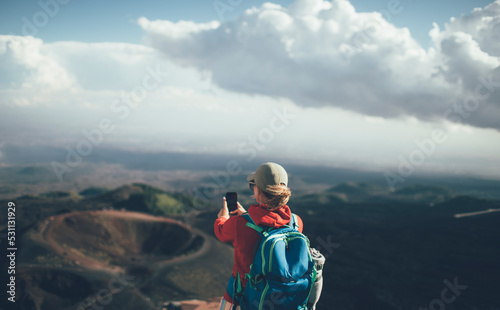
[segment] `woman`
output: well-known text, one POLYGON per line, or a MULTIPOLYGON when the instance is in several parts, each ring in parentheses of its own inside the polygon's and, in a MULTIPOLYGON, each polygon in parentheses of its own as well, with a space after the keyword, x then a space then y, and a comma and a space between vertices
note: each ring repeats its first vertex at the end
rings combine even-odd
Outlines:
MULTIPOLYGON (((288 182, 288 177, 284 168, 276 163, 265 163, 258 167, 258 169, 247 177, 250 187, 253 191, 255 199, 257 203, 250 206, 248 212, 256 225, 270 227, 282 227, 290 222, 292 213, 290 209, 287 205, 291 192, 287 186, 288 182)), ((234 264, 232 274, 235 278, 239 273, 242 287, 245 287, 247 280, 243 277, 250 272, 250 266, 254 259, 254 251, 261 236, 253 229, 246 226, 247 220, 240 215, 247 211, 238 203, 238 209, 229 213, 226 201, 224 197, 223 205, 214 224, 215 233, 218 239, 223 242, 232 242, 234 249, 234 264)), ((232 297, 227 291, 221 301, 220 309, 230 309, 234 306, 232 297)), ((302 220, 297 216, 297 222, 300 230, 302 233, 303 224, 302 220)))

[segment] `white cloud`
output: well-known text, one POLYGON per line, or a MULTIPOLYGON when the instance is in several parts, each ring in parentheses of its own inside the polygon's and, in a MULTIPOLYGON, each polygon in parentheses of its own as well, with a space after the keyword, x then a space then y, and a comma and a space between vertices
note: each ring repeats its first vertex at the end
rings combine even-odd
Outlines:
POLYGON ((177 62, 211 74, 212 81, 222 88, 237 92, 287 98, 299 105, 311 107, 334 106, 372 116, 381 117, 413 116, 423 120, 442 120, 454 102, 470 109, 464 113, 455 115, 455 120, 475 126, 500 129, 499 84, 481 91, 478 104, 470 101, 471 97, 477 99, 476 91, 482 77, 487 80, 500 81, 499 34, 500 0, 484 8, 452 20, 443 31, 436 27, 430 33, 435 46, 426 52, 412 37, 408 29, 396 27, 384 19, 380 13, 357 13, 348 0, 323 1, 319 0, 298 0, 288 8, 267 3, 258 8, 252 8, 236 19, 225 23, 198 24, 191 22, 150 21, 142 17, 137 22, 145 30, 145 42, 177 62))
POLYGON ((46 53, 75 76, 79 85, 84 89, 89 90, 120 90, 131 86, 136 83, 147 65, 154 65, 155 60, 155 53, 151 48, 141 45, 122 43, 111 43, 107 42, 99 43, 67 42, 56 42, 54 43, 45 44, 46 53))
POLYGON ((69 105, 75 107, 80 105, 92 108, 99 106, 107 108, 113 100, 121 97, 122 93, 129 92, 135 87, 140 85, 149 68, 159 67, 161 71, 168 73, 158 90, 163 87, 179 94, 179 88, 188 93, 189 89, 207 87, 208 81, 200 82, 201 77, 195 70, 182 68, 161 56, 155 49, 142 45, 123 43, 105 43, 62 42, 46 43, 37 38, 18 36, 0 36, 0 105, 17 106, 60 106, 69 105))
POLYGON ((462 16, 458 18, 452 18, 449 24, 447 24, 445 30, 450 33, 462 32, 471 35, 472 39, 477 42, 481 49, 488 54, 499 56, 500 54, 500 2, 496 1, 484 8, 475 8, 470 14, 462 16))
POLYGON ((415 42, 407 29, 400 29, 387 22, 380 13, 358 13, 348 1, 297 1, 288 8, 269 3, 248 10, 239 17, 222 24, 216 22, 201 24, 190 22, 151 21, 142 17, 138 22, 146 33, 145 40, 150 46, 122 43, 46 42, 30 37, 0 36, 0 130, 2 141, 73 146, 84 137, 83 130, 94 130, 101 119, 110 117, 117 130, 106 136, 103 144, 155 150, 179 150, 235 154, 241 142, 252 139, 269 126, 274 110, 286 109, 298 117, 259 151, 259 155, 293 156, 337 164, 348 163, 364 168, 397 165, 397 155, 410 153, 415 147, 414 140, 427 138, 436 125, 450 133, 449 142, 439 148, 439 156, 450 158, 459 153, 465 157, 480 153, 495 159, 500 149, 492 142, 499 138, 500 132, 469 127, 499 127, 498 90, 491 93, 487 87, 480 89, 480 95, 490 94, 474 111, 452 110, 451 116, 465 124, 455 131, 449 123, 437 124, 426 120, 442 119, 446 110, 455 102, 463 106, 464 100, 474 95, 480 75, 487 80, 499 62, 493 31, 497 4, 472 12, 482 18, 459 17, 440 30, 437 26, 430 32, 435 46, 426 51, 415 42), (112 109, 113 103, 141 83, 148 67, 157 67, 168 73, 160 87, 148 94, 147 98, 124 119, 112 109))
POLYGON ((0 36, 0 64, 3 78, 0 79, 0 89, 20 89, 18 88, 31 89, 40 88, 46 91, 54 91, 71 88, 75 86, 75 79, 67 70, 51 58, 46 55, 42 40, 31 37, 5 36, 0 36))

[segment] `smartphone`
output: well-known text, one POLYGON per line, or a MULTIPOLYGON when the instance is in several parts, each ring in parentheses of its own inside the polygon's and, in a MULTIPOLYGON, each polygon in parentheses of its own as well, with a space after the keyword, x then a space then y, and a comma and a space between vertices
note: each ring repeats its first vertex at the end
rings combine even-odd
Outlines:
POLYGON ((237 209, 237 193, 235 192, 227 192, 225 196, 226 198, 227 205, 229 210, 229 212, 231 212, 237 209))

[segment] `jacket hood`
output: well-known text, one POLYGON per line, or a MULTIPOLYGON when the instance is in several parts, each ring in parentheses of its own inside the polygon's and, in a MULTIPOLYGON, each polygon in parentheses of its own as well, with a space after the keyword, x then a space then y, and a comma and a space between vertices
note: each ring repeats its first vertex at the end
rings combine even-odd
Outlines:
POLYGON ((255 223, 255 224, 259 226, 274 227, 280 227, 285 225, 289 223, 291 219, 291 212, 290 208, 286 205, 274 211, 270 211, 266 209, 266 205, 254 204, 256 205, 251 205, 248 211, 249 214, 255 223))

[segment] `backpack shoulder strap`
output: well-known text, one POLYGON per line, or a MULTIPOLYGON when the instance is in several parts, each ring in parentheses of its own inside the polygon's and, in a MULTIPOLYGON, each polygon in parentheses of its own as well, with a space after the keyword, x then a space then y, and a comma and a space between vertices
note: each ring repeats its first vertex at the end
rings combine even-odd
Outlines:
POLYGON ((251 217, 248 212, 241 215, 243 217, 247 220, 246 226, 251 228, 258 232, 261 235, 265 237, 267 237, 268 234, 265 228, 259 226, 255 224, 255 223, 251 217))
POLYGON ((299 230, 299 225, 296 214, 292 213, 290 223, 289 221, 289 226, 294 229, 297 230, 299 230))

